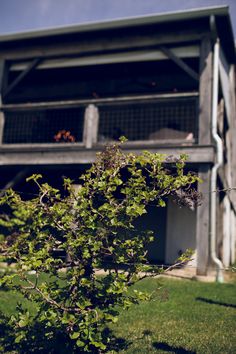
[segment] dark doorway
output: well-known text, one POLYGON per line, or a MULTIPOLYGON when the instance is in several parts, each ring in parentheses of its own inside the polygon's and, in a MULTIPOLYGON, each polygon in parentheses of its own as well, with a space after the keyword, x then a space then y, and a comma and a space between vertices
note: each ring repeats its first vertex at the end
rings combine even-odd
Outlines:
POLYGON ((137 222, 137 226, 141 231, 148 230, 152 230, 154 233, 154 241, 147 247, 148 253, 148 257, 149 262, 157 264, 163 264, 165 261, 166 234, 167 208, 151 206, 147 207, 147 214, 143 215, 137 222))

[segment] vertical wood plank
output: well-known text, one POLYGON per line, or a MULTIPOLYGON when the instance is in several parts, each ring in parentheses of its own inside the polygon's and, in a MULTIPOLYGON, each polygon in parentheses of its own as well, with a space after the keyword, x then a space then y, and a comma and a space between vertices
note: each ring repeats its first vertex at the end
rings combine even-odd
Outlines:
POLYGON ((233 210, 231 208, 231 264, 234 264, 235 262, 235 255, 236 239, 236 216, 233 210))
POLYGON ((0 58, 0 94, 2 97, 3 83, 4 77, 5 61, 4 59, 0 58))
POLYGON ((211 41, 210 37, 207 36, 202 39, 200 50, 200 66, 199 70, 200 74, 199 91, 199 144, 206 145, 211 144, 211 113, 212 91, 212 83, 213 75, 212 71, 213 67, 212 62, 213 57, 211 41))
POLYGON ((93 104, 89 104, 85 111, 84 124, 84 128, 83 141, 85 145, 86 148, 91 148, 97 141, 98 128, 99 116, 98 108, 94 105, 93 104))
MULTIPOLYGON (((236 82, 235 77, 236 73, 235 70, 236 70, 234 65, 231 65, 229 74, 230 86, 230 103, 231 111, 230 109, 231 114, 230 121, 230 132, 231 140, 230 138, 231 147, 230 151, 231 155, 231 183, 232 183, 231 187, 236 187, 236 138, 235 140, 236 134, 236 82)), ((230 198, 234 206, 234 210, 236 211, 236 191, 234 188, 230 193, 230 198)))
POLYGON ((3 141, 3 136, 4 124, 5 120, 4 113, 1 108, 2 106, 2 99, 3 91, 5 84, 5 74, 6 64, 4 59, 0 58, 0 145, 2 145, 3 141))
POLYGON ((230 66, 228 62, 221 47, 220 49, 219 62, 219 75, 222 91, 225 104, 226 112, 226 117, 229 124, 230 125, 231 112, 232 106, 231 108, 230 98, 231 94, 230 89, 230 77, 229 79, 230 66))
POLYGON ((199 167, 199 177, 202 179, 203 183, 200 183, 198 187, 198 191, 202 193, 203 197, 202 205, 197 208, 196 236, 197 250, 197 275, 207 275, 207 270, 209 259, 209 246, 210 224, 210 165, 206 164, 199 167))
POLYGON ((3 137, 4 127, 5 119, 4 114, 1 110, 1 106, 0 108, 0 145, 4 144, 3 143, 3 137))

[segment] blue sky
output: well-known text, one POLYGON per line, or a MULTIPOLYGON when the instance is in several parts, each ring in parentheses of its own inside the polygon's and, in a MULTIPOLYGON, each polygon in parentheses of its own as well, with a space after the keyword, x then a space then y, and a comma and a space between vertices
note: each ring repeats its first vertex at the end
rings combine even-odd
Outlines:
POLYGON ((225 5, 230 5, 231 18, 234 29, 234 33, 236 37, 236 0, 145 0, 0 0, 0 34, 23 31, 34 29, 49 28, 58 26, 97 21, 157 13, 169 12, 179 10, 190 9, 210 6, 225 5))

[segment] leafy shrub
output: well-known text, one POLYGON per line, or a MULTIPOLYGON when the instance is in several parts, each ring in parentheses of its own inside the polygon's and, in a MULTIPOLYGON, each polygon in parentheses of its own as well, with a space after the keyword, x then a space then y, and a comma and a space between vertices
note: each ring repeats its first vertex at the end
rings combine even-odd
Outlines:
MULTIPOLYGON (((147 275, 139 276, 140 272, 145 272, 150 269, 146 262, 146 247, 154 239, 151 231, 141 232, 135 228, 134 221, 146 212, 146 207, 151 203, 164 208, 167 196, 173 196, 179 203, 191 206, 199 202, 199 197, 193 186, 198 179, 193 173, 184 173, 185 157, 175 158, 145 152, 141 155, 123 154, 118 143, 108 147, 98 155, 96 162, 81 178, 81 187, 76 192, 70 179, 64 179, 65 194, 63 198, 58 190, 53 188, 46 183, 40 184, 41 175, 34 175, 28 179, 33 180, 38 186, 38 196, 31 200, 23 200, 14 190, 9 190, 1 199, 1 204, 9 207, 7 215, 1 215, 0 223, 6 234, 1 244, 2 259, 9 262, 15 262, 15 272, 4 274, 1 280, 3 286, 20 291, 28 300, 36 303, 36 312, 32 313, 19 305, 15 315, 4 319, 6 325, 3 329, 1 341, 2 350, 18 353, 100 353, 108 351, 113 341, 112 335, 107 328, 108 322, 116 322, 121 308, 127 308, 132 304, 148 297, 144 293, 127 290, 132 285, 147 275), (103 277, 97 273, 98 269, 106 269, 103 277)), ((158 273, 159 269, 152 269, 153 274, 158 273)))

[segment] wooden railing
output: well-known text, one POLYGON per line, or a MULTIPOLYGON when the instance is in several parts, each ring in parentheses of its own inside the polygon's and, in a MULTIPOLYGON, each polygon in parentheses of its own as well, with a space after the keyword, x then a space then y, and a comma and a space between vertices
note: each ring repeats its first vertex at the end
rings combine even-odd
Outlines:
POLYGON ((197 142, 198 134, 198 93, 173 93, 169 94, 157 94, 136 96, 116 97, 63 101, 8 104, 2 105, 1 110, 2 133, 1 130, 2 144, 27 144, 70 143, 79 144, 87 148, 115 140, 122 134, 129 139, 130 144, 139 142, 145 144, 157 142, 165 144, 177 143, 192 144, 197 142))

